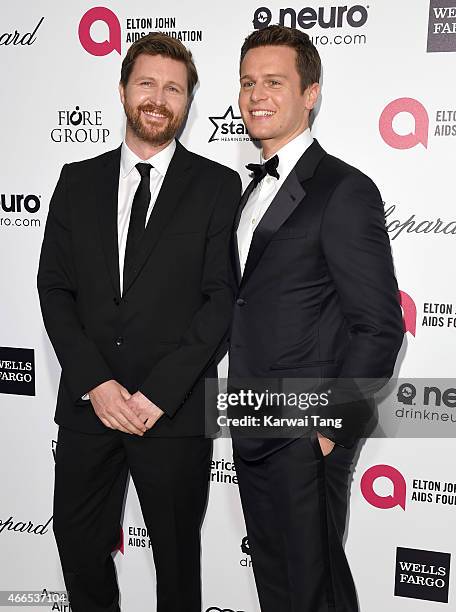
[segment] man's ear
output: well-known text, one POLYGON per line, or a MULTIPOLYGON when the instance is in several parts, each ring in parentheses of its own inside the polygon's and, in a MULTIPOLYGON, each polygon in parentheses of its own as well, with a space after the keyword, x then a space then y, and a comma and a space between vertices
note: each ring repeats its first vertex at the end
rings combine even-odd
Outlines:
POLYGON ((317 102, 320 92, 320 83, 314 83, 306 89, 306 107, 309 111, 313 109, 317 102))
POLYGON ((118 86, 119 91, 120 99, 123 105, 124 105, 125 101, 125 91, 122 83, 119 83, 119 88, 118 86))

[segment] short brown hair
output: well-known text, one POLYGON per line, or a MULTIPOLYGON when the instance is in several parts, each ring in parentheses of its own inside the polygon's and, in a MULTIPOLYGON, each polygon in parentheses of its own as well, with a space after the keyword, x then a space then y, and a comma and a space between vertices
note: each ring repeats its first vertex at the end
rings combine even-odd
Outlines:
POLYGON ((136 59, 140 54, 155 55, 161 55, 184 63, 187 69, 187 85, 188 95, 191 95, 195 86, 198 81, 198 76, 191 52, 178 40, 160 32, 154 32, 144 36, 133 43, 129 48, 122 62, 120 82, 124 87, 126 87, 136 59))
POLYGON ((296 65, 297 71, 300 76, 302 91, 314 83, 318 83, 320 79, 321 69, 321 60, 318 52, 307 34, 295 28, 277 25, 272 25, 265 28, 252 32, 245 40, 241 48, 240 65, 249 50, 255 48, 263 46, 287 46, 296 50, 296 65))

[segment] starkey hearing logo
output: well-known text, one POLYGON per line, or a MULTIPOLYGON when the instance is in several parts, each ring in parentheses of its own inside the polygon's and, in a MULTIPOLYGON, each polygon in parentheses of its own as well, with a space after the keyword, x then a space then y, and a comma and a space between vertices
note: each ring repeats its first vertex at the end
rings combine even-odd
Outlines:
POLYGON ((402 474, 395 468, 389 465, 382 464, 370 467, 362 476, 360 486, 362 494, 368 503, 377 508, 382 509, 390 509, 398 506, 405 510, 406 502, 406 482, 402 474), (374 489, 374 485, 378 478, 386 478, 390 483, 390 494, 382 495, 374 489))
POLYGON ((97 56, 105 56, 115 51, 120 54, 121 52, 121 28, 119 20, 113 11, 104 7, 95 7, 88 10, 81 19, 78 30, 79 39, 83 48, 92 55, 97 56), (98 41, 94 40, 91 34, 91 29, 93 24, 100 21, 103 22, 108 26, 109 37, 102 41, 98 41))
POLYGON ((381 113, 379 121, 379 128, 380 134, 385 143, 396 149, 410 149, 420 144, 427 149, 428 143, 429 119, 428 113, 422 103, 417 100, 412 98, 405 97, 396 99, 388 104, 381 113), (393 125, 396 118, 400 113, 406 113, 412 116, 414 121, 414 129, 408 133, 404 134, 398 133, 393 125))
POLYGON ((223 114, 210 116, 209 119, 214 128, 208 141, 209 143, 218 141, 223 142, 232 142, 251 141, 251 139, 240 115, 236 115, 233 110, 233 106, 229 106, 227 110, 223 114))

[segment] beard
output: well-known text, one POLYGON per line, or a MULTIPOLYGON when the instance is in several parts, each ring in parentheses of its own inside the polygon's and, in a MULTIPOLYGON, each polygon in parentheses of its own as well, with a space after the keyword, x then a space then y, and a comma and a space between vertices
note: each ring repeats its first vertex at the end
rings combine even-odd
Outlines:
POLYGON ((172 140, 176 135, 183 123, 185 115, 174 115, 172 111, 165 106, 160 106, 150 103, 141 105, 137 107, 133 107, 125 101, 124 108, 128 124, 136 136, 140 139, 154 146, 160 146, 172 140), (149 120, 143 115, 143 111, 160 113, 165 116, 167 120, 164 125, 157 125, 153 118, 149 120))

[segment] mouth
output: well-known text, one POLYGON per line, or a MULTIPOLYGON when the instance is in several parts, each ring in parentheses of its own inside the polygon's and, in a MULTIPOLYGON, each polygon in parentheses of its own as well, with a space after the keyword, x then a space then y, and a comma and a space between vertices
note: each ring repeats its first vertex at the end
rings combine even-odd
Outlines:
POLYGON ((164 114, 157 111, 154 111, 142 110, 142 112, 146 117, 156 119, 166 119, 168 115, 164 115, 164 114))
POLYGON ((274 111, 267 109, 257 109, 249 111, 250 116, 255 120, 265 120, 269 119, 275 115, 275 111, 274 111))

